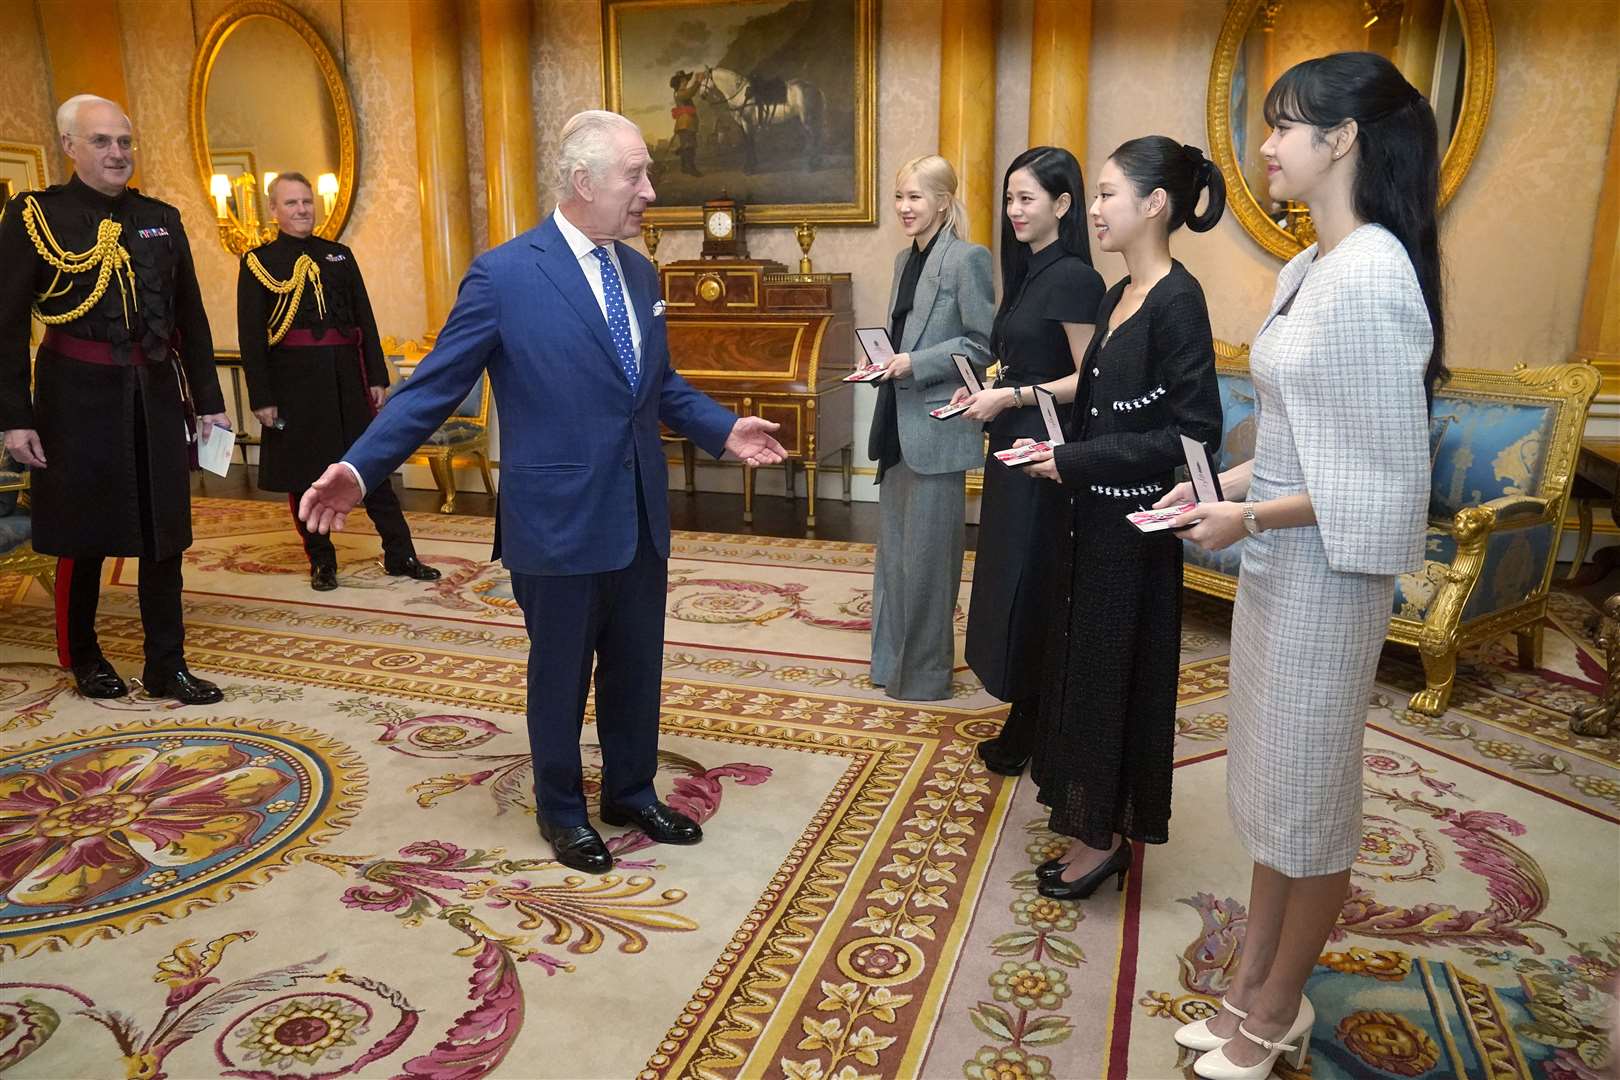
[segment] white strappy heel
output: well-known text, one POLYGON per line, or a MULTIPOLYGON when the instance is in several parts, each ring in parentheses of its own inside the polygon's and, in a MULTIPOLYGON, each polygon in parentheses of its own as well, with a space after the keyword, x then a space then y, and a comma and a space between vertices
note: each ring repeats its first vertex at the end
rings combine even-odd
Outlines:
MULTIPOLYGON (((1219 1048, 1228 1040, 1214 1034, 1209 1030, 1208 1018, 1183 1025, 1174 1033, 1174 1040, 1180 1046, 1201 1053, 1219 1048)), ((1220 1003, 1220 1008, 1242 1020, 1247 1018, 1248 1013, 1232 1005, 1224 997, 1220 1003)))
POLYGON ((1315 1021, 1314 1009, 1308 999, 1302 996, 1300 1011, 1286 1033, 1277 1040, 1264 1039, 1254 1035, 1240 1023, 1238 1030, 1241 1036, 1268 1051, 1268 1057, 1253 1066, 1239 1066, 1230 1061, 1224 1051, 1224 1044, 1200 1057, 1194 1064, 1194 1073, 1205 1080, 1266 1080, 1279 1058, 1285 1058, 1295 1070, 1302 1069, 1309 1056, 1311 1031, 1315 1021))

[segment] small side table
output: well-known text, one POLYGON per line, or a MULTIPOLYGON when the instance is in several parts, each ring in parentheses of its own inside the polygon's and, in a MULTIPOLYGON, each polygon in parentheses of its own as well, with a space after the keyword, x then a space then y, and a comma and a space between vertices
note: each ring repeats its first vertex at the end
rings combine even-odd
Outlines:
POLYGON ((1582 442, 1570 496, 1576 506, 1579 524, 1576 549, 1567 581, 1573 581, 1581 571, 1591 544, 1593 521, 1593 504, 1601 500, 1607 506, 1611 520, 1620 529, 1620 440, 1587 437, 1582 442))

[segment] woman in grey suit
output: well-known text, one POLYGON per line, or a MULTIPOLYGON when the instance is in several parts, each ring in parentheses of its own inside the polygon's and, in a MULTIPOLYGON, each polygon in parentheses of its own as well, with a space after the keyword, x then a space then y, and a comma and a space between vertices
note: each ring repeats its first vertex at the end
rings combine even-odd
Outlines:
POLYGON ((897 350, 881 383, 869 441, 869 456, 877 462, 881 527, 876 562, 873 604, 871 680, 891 697, 907 700, 949 699, 954 659, 954 617, 963 561, 966 471, 983 463, 982 425, 959 416, 939 421, 928 413, 948 403, 962 382, 951 354, 965 355, 981 378, 989 360, 988 337, 995 311, 989 250, 958 237, 966 230, 965 211, 956 197, 957 177, 950 163, 936 154, 910 160, 896 175, 895 212, 912 243, 896 257, 890 305, 890 338, 897 350))
MULTIPOLYGON (((1295 1069, 1304 1067, 1316 1015, 1304 988, 1342 911, 1362 836, 1363 742, 1369 698, 1391 614, 1396 576, 1422 567, 1430 480, 1428 397, 1444 374, 1440 263, 1436 224, 1440 156, 1432 107, 1387 59, 1372 53, 1340 53, 1302 63, 1287 71, 1267 95, 1264 112, 1273 132, 1263 146, 1272 200, 1307 203, 1320 239, 1283 268, 1269 316, 1255 338, 1251 356, 1259 423, 1254 458, 1221 475, 1226 502, 1199 506, 1177 520, 1194 525, 1184 535, 1210 550, 1245 543, 1232 627, 1227 775, 1227 807, 1254 864, 1244 943, 1220 1013, 1179 1029, 1176 1042, 1203 1053, 1193 1071, 1208 1080, 1262 1080, 1285 1053, 1295 1069)), ((1160 501, 1165 506, 1188 495, 1185 484, 1160 501)))

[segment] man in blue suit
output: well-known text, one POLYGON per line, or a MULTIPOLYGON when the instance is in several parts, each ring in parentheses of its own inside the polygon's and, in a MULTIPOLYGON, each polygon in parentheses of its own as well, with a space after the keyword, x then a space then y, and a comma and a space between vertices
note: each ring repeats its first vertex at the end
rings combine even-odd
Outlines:
POLYGON ((476 258, 461 284, 458 299, 432 350, 358 441, 307 490, 298 513, 313 531, 341 530, 346 515, 429 437, 487 370, 502 423, 500 494, 493 556, 507 567, 531 640, 527 711, 540 829, 564 865, 590 873, 611 870, 612 858, 590 820, 583 793, 579 741, 594 659, 597 725, 604 761, 600 815, 608 825, 637 825, 657 842, 688 844, 701 840, 699 825, 660 801, 654 792, 669 541, 666 462, 659 436, 660 421, 712 454, 763 466, 783 460, 774 422, 734 415, 691 387, 670 365, 657 271, 647 259, 619 241, 639 235, 643 212, 656 196, 648 175, 650 157, 637 126, 618 114, 594 110, 571 117, 563 130, 557 164, 558 209, 538 227, 476 258))

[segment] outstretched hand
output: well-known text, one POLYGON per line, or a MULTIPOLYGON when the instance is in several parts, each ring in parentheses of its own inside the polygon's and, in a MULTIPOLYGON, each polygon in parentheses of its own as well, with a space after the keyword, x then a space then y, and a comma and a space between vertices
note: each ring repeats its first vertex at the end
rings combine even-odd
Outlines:
POLYGON ((363 493, 353 472, 343 463, 334 463, 306 490, 299 504, 298 515, 310 531, 324 534, 343 530, 347 515, 363 499, 363 493))
POLYGON ((776 464, 784 460, 787 454, 783 447, 771 434, 780 428, 778 424, 756 416, 746 416, 738 419, 726 440, 724 455, 728 459, 739 460, 750 466, 756 467, 776 464))

